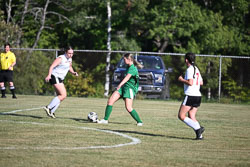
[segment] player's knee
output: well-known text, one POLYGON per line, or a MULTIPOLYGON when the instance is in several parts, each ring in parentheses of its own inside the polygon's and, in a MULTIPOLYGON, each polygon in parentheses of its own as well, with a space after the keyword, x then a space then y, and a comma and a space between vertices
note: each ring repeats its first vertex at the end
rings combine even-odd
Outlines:
POLYGON ((133 108, 131 107, 126 107, 126 109, 128 112, 132 112, 133 108))
POLYGON ((9 86, 12 87, 14 86, 14 83, 13 82, 9 82, 9 86))
POLYGON ((113 103, 112 99, 110 99, 107 101, 107 105, 113 105, 113 103))
POLYGON ((67 94, 66 93, 63 97, 63 101, 67 96, 67 94))
POLYGON ((68 96, 66 95, 60 95, 62 96, 58 96, 60 100, 61 101, 62 101, 68 96))
POLYGON ((115 97, 114 99, 112 95, 108 100, 107 103, 109 105, 113 105, 115 102, 115 97))
POLYGON ((109 98, 107 102, 108 105, 112 104, 111 103, 111 99, 109 98))
POLYGON ((178 114, 178 118, 179 120, 184 121, 185 117, 185 115, 178 114))
POLYGON ((195 115, 189 115, 189 118, 195 121, 196 121, 196 119, 195 115))

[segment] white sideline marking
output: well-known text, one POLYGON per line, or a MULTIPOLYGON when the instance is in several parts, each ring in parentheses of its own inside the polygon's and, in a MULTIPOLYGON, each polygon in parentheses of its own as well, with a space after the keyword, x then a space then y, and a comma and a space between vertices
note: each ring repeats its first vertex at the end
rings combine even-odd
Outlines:
MULTIPOLYGON (((0 122, 7 122, 23 124, 41 125, 44 126, 53 126, 71 128, 76 128, 86 130, 91 130, 108 133, 117 135, 132 140, 131 142, 127 143, 120 144, 107 146, 97 146, 79 147, 55 147, 51 146, 47 147, 17 147, 13 146, 7 147, 0 147, 0 150, 7 150, 26 149, 45 150, 50 150, 48 149, 55 150, 77 150, 90 149, 109 148, 114 148, 126 146, 131 145, 135 145, 141 143, 141 140, 137 138, 132 137, 128 135, 110 130, 105 130, 94 128, 83 127, 75 126, 58 125, 42 123, 34 122, 13 121, 7 120, 0 120, 0 122)), ((23 111, 27 111, 41 109, 42 107, 38 108, 36 108, 20 110, 16 110, 8 112, 4 112, 4 114, 14 113, 23 111)))
POLYGON ((3 112, 3 114, 9 114, 19 112, 25 111, 29 111, 41 109, 44 107, 40 107, 38 108, 25 109, 19 110, 15 110, 8 112, 3 112))

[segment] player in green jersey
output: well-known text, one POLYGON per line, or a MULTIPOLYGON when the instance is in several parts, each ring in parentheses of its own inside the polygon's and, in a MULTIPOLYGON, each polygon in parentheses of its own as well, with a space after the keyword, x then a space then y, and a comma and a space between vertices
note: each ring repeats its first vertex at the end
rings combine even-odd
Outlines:
POLYGON ((132 54, 127 53, 123 56, 125 64, 127 65, 127 69, 126 71, 125 78, 122 80, 108 100, 105 112, 105 116, 103 120, 98 120, 97 123, 106 124, 108 124, 108 120, 112 111, 113 104, 122 97, 124 100, 126 109, 130 114, 136 121, 137 122, 137 126, 142 126, 143 124, 138 114, 133 108, 132 106, 134 97, 138 91, 139 83, 139 75, 136 66, 139 68, 143 68, 141 67, 143 66, 134 59, 132 54))

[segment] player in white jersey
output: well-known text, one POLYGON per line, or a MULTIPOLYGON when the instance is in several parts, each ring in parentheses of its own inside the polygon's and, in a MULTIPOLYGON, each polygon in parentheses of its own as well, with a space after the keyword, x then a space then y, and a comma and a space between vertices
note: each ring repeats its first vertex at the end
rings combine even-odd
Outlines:
POLYGON ((45 112, 46 110, 47 115, 53 118, 55 118, 55 114, 54 114, 56 110, 59 106, 62 101, 66 98, 67 94, 63 81, 69 70, 73 75, 78 76, 78 73, 73 70, 72 65, 73 49, 70 47, 69 47, 65 49, 65 54, 63 55, 58 56, 51 65, 49 69, 49 72, 46 78, 45 79, 46 82, 50 82, 53 86, 55 89, 57 96, 54 98, 52 100, 49 105, 44 107, 45 112))
POLYGON ((195 116, 199 106, 200 106, 201 100, 200 86, 203 85, 203 80, 199 70, 195 65, 195 54, 191 53, 187 53, 185 56, 185 62, 188 68, 187 68, 184 79, 182 75, 177 79, 181 82, 184 83, 184 89, 185 97, 180 107, 178 115, 178 118, 192 128, 193 128, 196 134, 196 139, 199 140, 203 139, 202 133, 204 132, 205 128, 201 126, 200 125, 195 116), (188 112, 188 118, 186 115, 188 112))

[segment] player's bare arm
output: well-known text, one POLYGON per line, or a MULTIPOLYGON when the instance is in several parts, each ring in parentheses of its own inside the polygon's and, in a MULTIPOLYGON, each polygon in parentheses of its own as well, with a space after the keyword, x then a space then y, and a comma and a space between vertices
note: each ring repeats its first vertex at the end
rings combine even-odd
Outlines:
POLYGON ((45 79, 46 83, 47 81, 48 83, 51 78, 52 71, 54 67, 58 66, 61 62, 62 59, 59 57, 58 58, 57 57, 51 65, 49 69, 49 72, 46 78, 45 79))
POLYGON ((117 91, 118 90, 131 78, 131 74, 127 74, 126 76, 117 87, 117 91))

